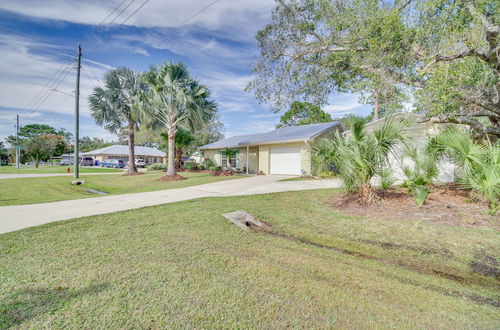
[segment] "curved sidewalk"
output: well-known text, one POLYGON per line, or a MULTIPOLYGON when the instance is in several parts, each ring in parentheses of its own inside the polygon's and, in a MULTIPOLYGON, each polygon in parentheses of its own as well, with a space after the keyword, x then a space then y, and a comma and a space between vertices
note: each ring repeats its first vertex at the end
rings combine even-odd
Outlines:
POLYGON ((217 197, 247 195, 303 190, 334 188, 340 187, 340 180, 311 180, 278 182, 290 176, 272 175, 268 176, 259 176, 218 182, 189 187, 148 192, 88 198, 47 203, 9 206, 0 207, 0 234, 52 222, 86 216, 102 214, 132 209, 206 197, 217 197))

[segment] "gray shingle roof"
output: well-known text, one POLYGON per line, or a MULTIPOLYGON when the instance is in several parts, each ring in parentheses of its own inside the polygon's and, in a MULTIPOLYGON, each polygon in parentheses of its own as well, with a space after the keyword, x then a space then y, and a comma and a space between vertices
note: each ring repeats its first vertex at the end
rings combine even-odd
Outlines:
MULTIPOLYGON (((128 155, 128 145, 114 145, 98 149, 83 153, 83 155, 95 155, 99 154, 116 155, 128 155)), ((166 153, 159 150, 155 148, 140 146, 134 146, 135 156, 144 156, 165 157, 166 153)))
POLYGON ((279 128, 266 133, 245 135, 240 135, 227 138, 200 147, 200 149, 216 149, 241 147, 249 145, 253 145, 285 142, 309 140, 340 124, 340 122, 332 122, 316 124, 297 126, 279 128))

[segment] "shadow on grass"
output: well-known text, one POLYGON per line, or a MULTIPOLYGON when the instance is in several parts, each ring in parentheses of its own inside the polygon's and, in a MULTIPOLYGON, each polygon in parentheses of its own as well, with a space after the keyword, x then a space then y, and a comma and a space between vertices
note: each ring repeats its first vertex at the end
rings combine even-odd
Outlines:
POLYGON ((0 303, 0 329, 7 328, 20 325, 26 321, 46 313, 53 313, 62 307, 71 300, 82 296, 96 294, 106 289, 110 284, 105 283, 93 285, 80 289, 62 288, 64 287, 27 289, 19 290, 4 299, 0 303))

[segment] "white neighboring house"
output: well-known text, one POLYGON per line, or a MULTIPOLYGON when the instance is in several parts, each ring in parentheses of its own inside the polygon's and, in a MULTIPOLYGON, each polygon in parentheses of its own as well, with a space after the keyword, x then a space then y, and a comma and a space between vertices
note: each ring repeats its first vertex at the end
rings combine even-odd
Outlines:
MULTIPOLYGON (((128 162, 129 158, 128 154, 129 154, 127 145, 114 145, 86 152, 81 155, 91 157, 94 159, 94 162, 102 162, 102 161, 118 159, 128 162)), ((140 146, 134 146, 135 155, 136 159, 143 159, 147 164, 156 163, 166 163, 166 153, 162 151, 155 148, 140 146)))
MULTIPOLYGON (((406 112, 403 112, 392 115, 398 120, 410 120, 414 123, 405 130, 405 133, 418 148, 423 148, 426 144, 430 137, 436 137, 446 126, 446 124, 431 123, 423 120, 424 116, 418 114, 406 112)), ((408 158, 402 159, 402 151, 400 148, 396 148, 389 156, 389 164, 393 172, 393 176, 399 180, 404 180, 403 166, 410 166, 414 163, 408 158)), ((438 165, 439 174, 435 181, 444 183, 449 182, 454 182, 456 178, 457 168, 452 160, 448 159, 444 159, 438 165)), ((380 119, 366 124, 367 131, 370 132, 382 126, 385 118, 380 119)), ((351 133, 346 130, 343 134, 347 136, 351 133)))

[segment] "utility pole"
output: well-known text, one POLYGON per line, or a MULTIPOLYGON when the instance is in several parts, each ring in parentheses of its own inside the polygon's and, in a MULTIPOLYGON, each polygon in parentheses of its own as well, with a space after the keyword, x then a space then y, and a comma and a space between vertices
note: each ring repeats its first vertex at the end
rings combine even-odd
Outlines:
POLYGON ((20 164, 20 153, 19 138, 18 133, 19 135, 19 115, 16 115, 16 167, 18 170, 19 172, 20 164))
POLYGON ((79 104, 80 84, 80 80, 81 58, 81 45, 78 45, 77 68, 76 86, 75 95, 75 111, 74 134, 75 138, 74 155, 74 178, 79 178, 79 161, 80 163, 79 154, 79 104))

